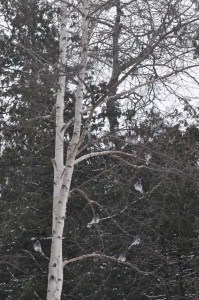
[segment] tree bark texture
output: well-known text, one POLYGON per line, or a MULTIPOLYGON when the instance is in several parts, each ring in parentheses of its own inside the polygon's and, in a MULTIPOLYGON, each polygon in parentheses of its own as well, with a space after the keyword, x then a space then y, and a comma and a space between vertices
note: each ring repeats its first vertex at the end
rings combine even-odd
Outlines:
MULTIPOLYGON (((82 27, 81 50, 80 64, 81 68, 79 73, 76 94, 75 112, 73 134, 67 150, 66 163, 64 167, 64 148, 63 143, 64 135, 63 124, 64 98, 66 82, 66 76, 61 71, 59 78, 59 89, 57 94, 56 113, 56 128, 55 151, 55 159, 53 160, 54 168, 54 187, 53 210, 53 226, 51 252, 49 266, 47 296, 47 300, 60 300, 62 291, 63 281, 63 266, 62 243, 62 237, 63 233, 66 210, 70 188, 77 152, 80 145, 81 123, 83 95, 83 85, 86 72, 88 40, 88 36, 89 16, 88 18, 89 1, 85 0, 82 7, 82 27)), ((69 12, 68 8, 64 0, 61 6, 61 12, 62 16, 61 20, 60 37, 60 62, 61 70, 65 71, 67 54, 67 19, 69 12)))

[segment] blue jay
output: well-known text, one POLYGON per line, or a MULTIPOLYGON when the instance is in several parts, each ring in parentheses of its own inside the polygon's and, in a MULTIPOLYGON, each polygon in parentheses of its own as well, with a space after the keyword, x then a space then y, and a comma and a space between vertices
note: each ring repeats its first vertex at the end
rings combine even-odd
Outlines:
POLYGON ((91 223, 90 221, 87 225, 87 228, 92 228, 90 227, 94 224, 98 224, 100 221, 100 219, 99 214, 96 214, 91 221, 91 223))
POLYGON ((118 261, 123 262, 125 262, 127 257, 126 254, 127 253, 121 253, 118 258, 118 261))
POLYGON ((35 251, 38 252, 43 253, 42 250, 41 245, 38 239, 34 244, 33 246, 35 251))
POLYGON ((141 241, 140 237, 137 235, 136 235, 133 240, 131 244, 128 249, 130 249, 132 246, 139 245, 141 241))
POLYGON ((140 192, 143 193, 143 188, 141 179, 139 178, 135 184, 134 185, 135 190, 140 192))

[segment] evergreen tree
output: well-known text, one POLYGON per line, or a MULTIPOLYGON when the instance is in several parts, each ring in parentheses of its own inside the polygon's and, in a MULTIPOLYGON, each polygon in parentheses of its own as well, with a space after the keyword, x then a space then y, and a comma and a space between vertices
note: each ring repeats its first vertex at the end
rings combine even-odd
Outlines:
POLYGON ((45 294, 44 286, 47 279, 46 269, 48 261, 38 253, 34 252, 33 245, 38 238, 41 242, 43 251, 50 248, 50 241, 44 238, 51 236, 51 208, 53 173, 51 160, 53 156, 54 134, 54 117, 52 111, 56 86, 55 66, 58 54, 57 28, 54 24, 55 20, 56 9, 49 3, 44 4, 44 1, 1 1, 1 11, 9 28, 5 28, 1 35, 1 88, 2 102, 1 111, 5 118, 1 124, 2 134, 1 181, 1 234, 2 238, 1 253, 1 299, 38 299, 37 294, 44 298, 45 294), (43 118, 47 115, 52 115, 47 119, 43 118))

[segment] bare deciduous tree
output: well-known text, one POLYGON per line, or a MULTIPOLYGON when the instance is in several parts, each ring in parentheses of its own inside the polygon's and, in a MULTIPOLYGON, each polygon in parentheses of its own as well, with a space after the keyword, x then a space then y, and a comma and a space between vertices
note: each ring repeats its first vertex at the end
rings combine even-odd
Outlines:
MULTIPOLYGON (((92 125, 103 105, 106 105, 106 116, 109 122, 111 135, 116 139, 121 128, 120 123, 120 117, 122 113, 121 105, 129 106, 137 112, 146 110, 147 108, 157 104, 154 99, 159 97, 157 91, 160 86, 171 95, 178 80, 184 80, 180 73, 193 78, 193 71, 198 64, 191 56, 192 46, 192 35, 197 25, 198 15, 193 9, 193 3, 189 1, 124 1, 120 0, 114 1, 94 1, 88 0, 76 1, 61 1, 60 41, 59 86, 57 94, 56 111, 56 128, 55 157, 53 160, 54 176, 53 218, 51 256, 49 266, 47 300, 59 300, 61 297, 63 281, 63 269, 69 262, 63 262, 62 249, 62 243, 64 224, 68 200, 70 195, 71 182, 75 165, 89 158, 101 155, 114 155, 121 158, 134 156, 119 149, 112 149, 105 151, 88 153, 81 156, 82 151, 86 149, 86 138, 92 125), (64 99, 66 88, 66 82, 75 92, 74 117, 65 124, 64 115, 64 99), (73 126, 72 137, 68 134, 67 138, 69 139, 66 158, 64 155, 64 142, 68 127, 73 126)), ((175 89, 176 100, 181 94, 175 89)), ((88 254, 88 257, 96 257, 100 254, 88 254)), ((119 148, 120 144, 115 142, 115 146, 119 148)), ((74 260, 81 260, 81 256, 74 260)), ((98 138, 102 138, 102 133, 98 138)), ((87 256, 82 256, 83 260, 87 256)))

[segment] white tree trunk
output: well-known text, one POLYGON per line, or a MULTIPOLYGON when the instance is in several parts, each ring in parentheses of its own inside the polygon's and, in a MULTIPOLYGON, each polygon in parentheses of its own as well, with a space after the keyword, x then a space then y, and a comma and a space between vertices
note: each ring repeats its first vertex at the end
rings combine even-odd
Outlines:
MULTIPOLYGON (((70 188, 77 152, 80 145, 81 123, 83 96, 83 85, 85 77, 87 61, 88 39, 88 30, 89 20, 88 16, 89 0, 84 0, 82 10, 82 29, 81 52, 81 56, 80 63, 81 69, 79 73, 76 95, 75 111, 73 135, 68 147, 66 163, 65 168, 63 162, 64 158, 63 137, 64 139, 63 120, 65 85, 66 78, 61 73, 59 77, 59 88, 57 96, 56 111, 56 136, 55 147, 54 172, 54 187, 53 210, 53 228, 52 237, 51 254, 50 258, 48 279, 47 300, 60 300, 62 291, 63 281, 63 268, 62 245, 62 238, 67 204, 70 188)), ((61 8, 62 17, 61 21, 60 38, 60 63, 63 67, 66 66, 66 51, 67 47, 66 42, 67 42, 66 33, 67 12, 68 6, 63 2, 61 8)))

